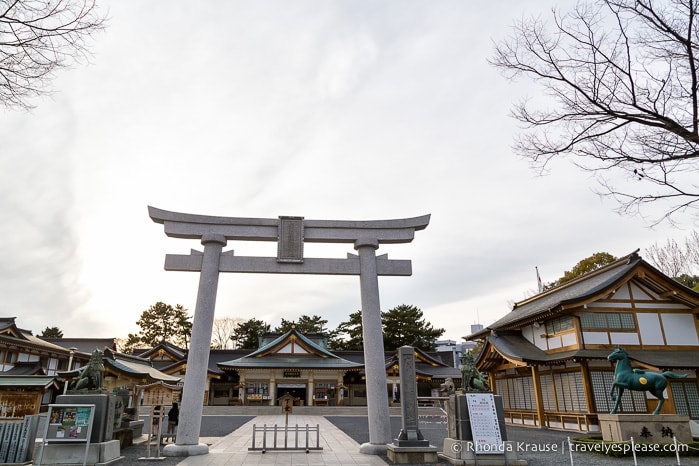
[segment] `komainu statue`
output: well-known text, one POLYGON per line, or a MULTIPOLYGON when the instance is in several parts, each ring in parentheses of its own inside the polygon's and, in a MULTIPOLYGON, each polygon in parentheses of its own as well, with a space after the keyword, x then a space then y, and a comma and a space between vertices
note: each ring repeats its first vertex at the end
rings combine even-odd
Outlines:
POLYGON ((490 388, 488 382, 485 378, 476 368, 472 354, 465 353, 461 358, 462 365, 461 369, 462 377, 462 384, 461 389, 463 393, 474 392, 489 392, 490 388))
POLYGON ((441 391, 446 392, 447 396, 450 396, 455 394, 455 385, 452 378, 446 378, 444 383, 440 386, 441 391))
POLYGON ((89 363, 85 366, 80 368, 76 371, 76 377, 74 377, 69 385, 69 389, 74 391, 81 390, 98 390, 103 388, 104 366, 102 359, 103 352, 97 349, 96 348, 91 357, 89 363))

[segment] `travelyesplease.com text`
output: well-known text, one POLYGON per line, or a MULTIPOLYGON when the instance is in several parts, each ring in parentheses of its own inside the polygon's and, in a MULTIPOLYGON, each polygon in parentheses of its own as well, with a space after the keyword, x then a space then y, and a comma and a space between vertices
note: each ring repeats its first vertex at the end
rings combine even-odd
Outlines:
MULTIPOLYGON (((638 453, 649 452, 686 452, 690 449, 687 444, 661 443, 636 443, 632 444, 628 442, 618 443, 572 442, 569 448, 574 452, 583 452, 608 454, 613 453, 629 453, 633 450, 638 453)), ((504 442, 497 444, 482 444, 478 445, 471 442, 455 443, 451 445, 452 450, 457 453, 463 450, 479 454, 492 453, 502 453, 515 451, 520 453, 531 452, 559 452, 564 453, 568 450, 566 441, 557 443, 504 442)))

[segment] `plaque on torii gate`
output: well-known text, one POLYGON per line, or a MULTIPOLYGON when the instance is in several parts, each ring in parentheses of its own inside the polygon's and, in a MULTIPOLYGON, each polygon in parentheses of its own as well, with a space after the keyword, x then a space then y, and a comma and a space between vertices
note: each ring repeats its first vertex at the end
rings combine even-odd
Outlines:
POLYGON ((378 283, 378 276, 408 276, 412 274, 411 260, 391 260, 385 255, 377 256, 376 251, 381 244, 407 243, 413 241, 415 232, 427 228, 431 215, 404 219, 364 221, 329 220, 308 220, 302 217, 282 216, 276 219, 208 216, 166 211, 149 206, 149 215, 154 222, 163 224, 166 235, 170 237, 200 240, 204 248, 203 252, 192 250, 189 255, 166 254, 165 269, 169 271, 200 271, 200 277, 181 404, 176 444, 167 445, 163 452, 167 456, 190 456, 208 453, 208 446, 199 442, 200 427, 211 337, 214 317, 219 272, 348 275, 360 275, 360 284, 369 428, 369 442, 360 447, 361 452, 369 454, 384 454, 391 440, 378 283), (236 256, 233 250, 222 252, 228 240, 277 242, 277 257, 236 256), (305 258, 303 254, 305 242, 352 244, 358 255, 347 253, 347 258, 305 258))

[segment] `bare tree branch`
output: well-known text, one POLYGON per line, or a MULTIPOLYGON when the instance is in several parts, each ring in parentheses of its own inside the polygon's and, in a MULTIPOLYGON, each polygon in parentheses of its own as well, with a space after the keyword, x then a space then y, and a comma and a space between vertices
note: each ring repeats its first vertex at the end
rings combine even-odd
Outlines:
POLYGON ((89 54, 87 43, 97 31, 104 28, 105 17, 98 14, 95 0, 16 0, 7 2, 0 0, 0 104, 6 107, 31 108, 30 99, 48 93, 47 88, 57 69, 68 67, 72 64, 87 61, 89 54))
POLYGON ((533 168, 541 172, 547 172, 552 160, 573 156, 575 165, 596 174, 602 195, 611 196, 618 201, 620 213, 641 214, 649 204, 662 204, 663 214, 652 222, 671 221, 680 212, 699 211, 699 128, 698 9, 693 0, 669 0, 662 2, 647 0, 591 0, 579 2, 574 9, 566 13, 553 9, 550 23, 538 18, 523 19, 514 25, 513 35, 497 44, 490 62, 511 79, 526 77, 537 83, 543 91, 543 96, 522 101, 514 106, 512 115, 526 127, 515 143, 516 153, 530 160, 533 168))
POLYGON ((686 250, 680 247, 675 240, 668 239, 665 246, 660 246, 656 243, 646 250, 645 254, 651 263, 664 273, 670 277, 678 277, 683 274, 688 274, 690 271, 686 250))
POLYGON ((233 338, 237 325, 243 322, 242 319, 225 316, 214 319, 213 326, 211 346, 214 349, 228 349, 234 346, 233 338))

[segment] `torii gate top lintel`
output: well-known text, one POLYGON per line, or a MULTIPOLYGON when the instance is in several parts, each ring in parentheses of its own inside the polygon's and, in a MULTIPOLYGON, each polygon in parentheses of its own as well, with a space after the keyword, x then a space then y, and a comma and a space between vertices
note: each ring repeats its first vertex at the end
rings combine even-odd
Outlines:
POLYGON ((302 241, 307 242, 352 243, 363 238, 375 239, 380 243, 407 243, 413 240, 415 231, 422 230, 429 225, 430 215, 401 219, 353 221, 343 220, 307 220, 302 217, 282 216, 276 219, 209 216, 168 211, 149 206, 149 215, 154 222, 163 224, 167 236, 179 238, 197 239, 206 234, 219 234, 230 240, 265 241, 278 241, 284 228, 289 227, 302 233, 302 241))

